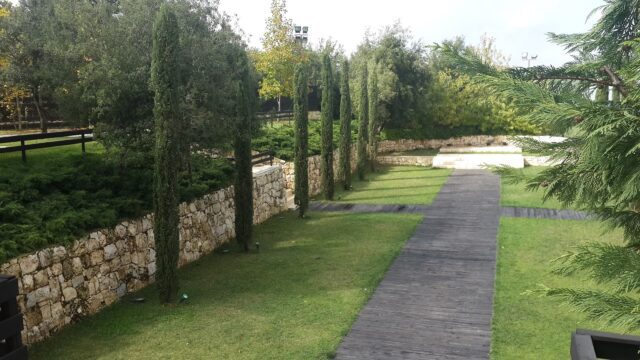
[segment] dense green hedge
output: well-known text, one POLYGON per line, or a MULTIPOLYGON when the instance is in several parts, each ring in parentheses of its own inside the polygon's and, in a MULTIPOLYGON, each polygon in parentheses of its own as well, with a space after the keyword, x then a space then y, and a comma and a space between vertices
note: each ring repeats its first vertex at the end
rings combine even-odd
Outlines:
MULTIPOLYGON (((119 167, 103 153, 98 145, 93 145, 84 161, 77 147, 58 148, 28 152, 28 164, 22 164, 19 154, 0 155, 0 263, 9 258, 51 245, 68 244, 91 230, 113 226, 122 220, 147 214, 152 209, 152 159, 131 160, 123 167, 119 167)), ((233 167, 225 161, 194 156, 192 166, 192 181, 183 175, 180 180, 180 197, 183 202, 228 185, 233 176, 233 167)))
MULTIPOLYGON (((260 131, 258 136, 253 139, 252 144, 254 150, 259 151, 274 150, 278 158, 288 161, 293 161, 294 155, 294 130, 293 123, 288 123, 280 122, 273 126, 269 125, 265 125, 260 131)), ((313 121, 309 120, 309 156, 319 155, 321 144, 321 125, 320 121, 313 121)), ((334 148, 337 148, 340 137, 340 125, 338 121, 334 121, 333 125, 334 137, 333 135, 334 148)), ((357 141, 357 122, 354 120, 352 127, 352 140, 357 141)))

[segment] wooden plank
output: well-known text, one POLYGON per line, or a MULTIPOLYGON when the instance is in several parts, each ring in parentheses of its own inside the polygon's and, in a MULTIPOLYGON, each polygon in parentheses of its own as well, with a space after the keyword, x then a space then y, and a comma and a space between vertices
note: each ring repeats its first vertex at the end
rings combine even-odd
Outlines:
POLYGON ((394 262, 338 349, 336 359, 488 359, 491 340, 491 323, 496 261, 496 240, 500 214, 499 197, 500 178, 488 172, 455 170, 432 205, 420 209, 425 216, 423 221, 394 262))
POLYGON ((56 141, 46 142, 33 144, 21 145, 17 146, 5 147, 0 148, 0 153, 8 153, 21 151, 26 150, 40 149, 71 145, 78 144, 95 141, 91 138, 87 138, 83 139, 78 137, 77 139, 73 139, 56 141))
POLYGON ((52 138, 58 138, 72 136, 78 136, 84 134, 93 134, 93 129, 82 129, 80 130, 74 130, 54 132, 42 133, 25 134, 5 136, 0 137, 0 143, 5 143, 22 141, 22 140, 26 141, 47 139, 52 138))

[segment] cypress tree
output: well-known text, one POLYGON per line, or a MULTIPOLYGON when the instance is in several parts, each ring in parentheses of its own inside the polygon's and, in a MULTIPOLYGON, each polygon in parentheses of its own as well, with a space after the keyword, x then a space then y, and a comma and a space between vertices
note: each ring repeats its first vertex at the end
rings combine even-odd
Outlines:
POLYGON ((358 177, 361 181, 365 179, 366 165, 367 161, 368 117, 368 93, 367 86, 368 74, 366 65, 362 67, 360 75, 359 111, 359 125, 357 149, 357 169, 358 177))
POLYGON ((331 61, 328 53, 324 53, 322 60, 322 86, 321 119, 321 136, 322 140, 321 149, 321 181, 322 191, 326 200, 332 200, 334 195, 333 153, 333 108, 332 103, 333 77, 331 61))
POLYGON ((350 161, 351 155, 351 125, 352 109, 349 85, 349 62, 345 58, 342 63, 342 69, 340 89, 341 96, 340 103, 340 134, 341 138, 339 156, 339 166, 338 168, 340 172, 338 177, 342 183, 345 190, 349 190, 351 187, 351 165, 350 161))
POLYGON ((369 150, 371 171, 375 171, 375 162, 377 154, 377 149, 379 124, 378 111, 377 112, 379 92, 378 91, 378 83, 375 62, 371 62, 372 68, 369 74, 368 84, 369 116, 369 129, 368 133, 369 137, 369 150))
POLYGON ((244 55, 241 55, 240 74, 236 97, 236 136, 234 142, 235 161, 236 173, 234 190, 235 210, 235 227, 236 239, 241 248, 248 253, 252 237, 253 215, 253 181, 252 168, 251 137, 252 121, 255 114, 253 98, 254 91, 249 70, 248 61, 244 55))
POLYGON ((294 200, 298 208, 300 217, 303 218, 308 207, 309 199, 308 170, 308 96, 307 75, 306 70, 303 64, 298 64, 295 69, 294 78, 295 90, 294 97, 295 145, 294 154, 295 176, 295 196, 294 200))
POLYGON ((175 300, 178 290, 177 268, 179 255, 179 236, 178 189, 178 168, 180 163, 179 138, 181 124, 178 107, 179 67, 178 61, 179 47, 179 31, 175 14, 164 4, 160 10, 154 25, 151 73, 151 85, 154 92, 155 144, 154 187, 154 231, 156 247, 156 262, 157 266, 156 281, 161 303, 167 303, 175 300))

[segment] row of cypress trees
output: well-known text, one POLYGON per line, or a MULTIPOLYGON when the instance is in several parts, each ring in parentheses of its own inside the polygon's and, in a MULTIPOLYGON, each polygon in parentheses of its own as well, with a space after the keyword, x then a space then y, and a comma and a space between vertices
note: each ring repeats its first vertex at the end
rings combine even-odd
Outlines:
MULTIPOLYGON (((178 292, 177 268, 179 257, 178 177, 185 150, 190 146, 183 141, 184 125, 179 110, 180 65, 178 59, 180 52, 179 28, 175 14, 163 4, 154 24, 151 75, 151 85, 154 95, 155 138, 154 191, 154 228, 157 265, 156 282, 161 303, 175 302, 178 292)), ((251 145, 251 135, 255 113, 255 84, 252 80, 249 62, 245 51, 239 51, 237 55, 238 78, 235 102, 236 132, 234 142, 236 165, 235 194, 235 229, 237 242, 245 252, 249 251, 252 235, 253 213, 253 187, 251 145)), ((294 82, 295 154, 295 201, 298 206, 300 217, 304 217, 309 201, 308 167, 308 76, 304 64, 299 64, 295 70, 294 82)), ((322 188, 325 199, 332 200, 334 195, 333 152, 333 72, 330 55, 325 53, 322 60, 322 141, 321 156, 322 188)), ((363 179, 367 160, 373 162, 375 156, 377 127, 375 119, 369 123, 369 117, 377 118, 377 79, 374 70, 369 78, 365 67, 361 75, 360 104, 360 127, 358 143, 358 175, 363 179)), ((340 117, 340 142, 339 177, 345 189, 351 188, 350 154, 351 148, 351 101, 349 89, 349 63, 344 59, 342 66, 340 117)))
MULTIPOLYGON (((154 93, 155 149, 153 205, 155 217, 154 228, 156 247, 156 283, 161 303, 175 302, 178 292, 177 268, 179 257, 178 176, 185 152, 189 145, 184 139, 184 119, 180 116, 179 105, 180 65, 178 59, 180 52, 180 43, 178 23, 175 15, 167 5, 162 5, 154 24, 151 75, 151 87, 154 93)), ((244 251, 249 251, 252 234, 253 214, 253 188, 251 142, 251 133, 255 116, 256 83, 252 79, 249 61, 246 52, 239 48, 237 55, 237 88, 235 99, 236 132, 234 140, 234 146, 236 162, 235 197, 235 223, 236 239, 244 251)))
MULTIPOLYGON (((378 135, 380 128, 377 111, 379 98, 377 82, 377 73, 374 68, 369 75, 366 65, 360 73, 359 110, 360 117, 357 147, 357 171, 359 179, 364 180, 368 162, 375 172, 375 159, 377 151, 378 135)), ((307 83, 308 79, 304 64, 299 64, 296 69, 294 79, 295 88, 294 95, 295 143, 295 171, 296 175, 295 190, 295 202, 298 207, 300 217, 304 217, 309 201, 308 170, 308 96, 307 83)), ((335 187, 333 168, 333 96, 332 92, 334 80, 330 55, 325 52, 322 59, 322 83, 321 136, 322 140, 321 149, 321 178, 322 194, 326 200, 333 200, 335 187)), ((338 178, 344 189, 348 191, 351 187, 351 128, 352 106, 349 83, 349 61, 344 58, 341 65, 340 88, 341 95, 340 102, 340 133, 338 173, 338 178)))

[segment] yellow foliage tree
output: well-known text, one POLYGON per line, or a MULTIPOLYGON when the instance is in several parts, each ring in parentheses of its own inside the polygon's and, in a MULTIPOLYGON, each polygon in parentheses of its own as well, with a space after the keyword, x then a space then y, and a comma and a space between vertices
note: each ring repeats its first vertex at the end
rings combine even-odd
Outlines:
MULTIPOLYGON (((2 108, 2 112, 10 118, 14 118, 17 123, 19 129, 21 129, 23 117, 22 110, 22 99, 29 97, 30 93, 22 87, 12 85, 8 85, 5 81, 0 88, 0 108, 2 108)), ((6 54, 7 49, 0 49, 0 72, 6 70, 9 65, 9 60, 7 52, 6 54)), ((10 8, 6 5, 0 5, 0 21, 4 18, 8 18, 11 14, 10 8)), ((0 28, 0 41, 4 35, 4 31, 0 28)), ((0 119, 3 117, 0 114, 0 119)))
POLYGON ((286 0, 272 0, 271 9, 271 16, 267 19, 266 30, 262 41, 263 51, 253 53, 253 59, 256 65, 256 69, 262 76, 259 89, 260 97, 264 99, 277 99, 279 112, 281 109, 281 96, 293 97, 293 77, 296 64, 305 61, 304 48, 294 40, 292 20, 287 19, 286 0))

